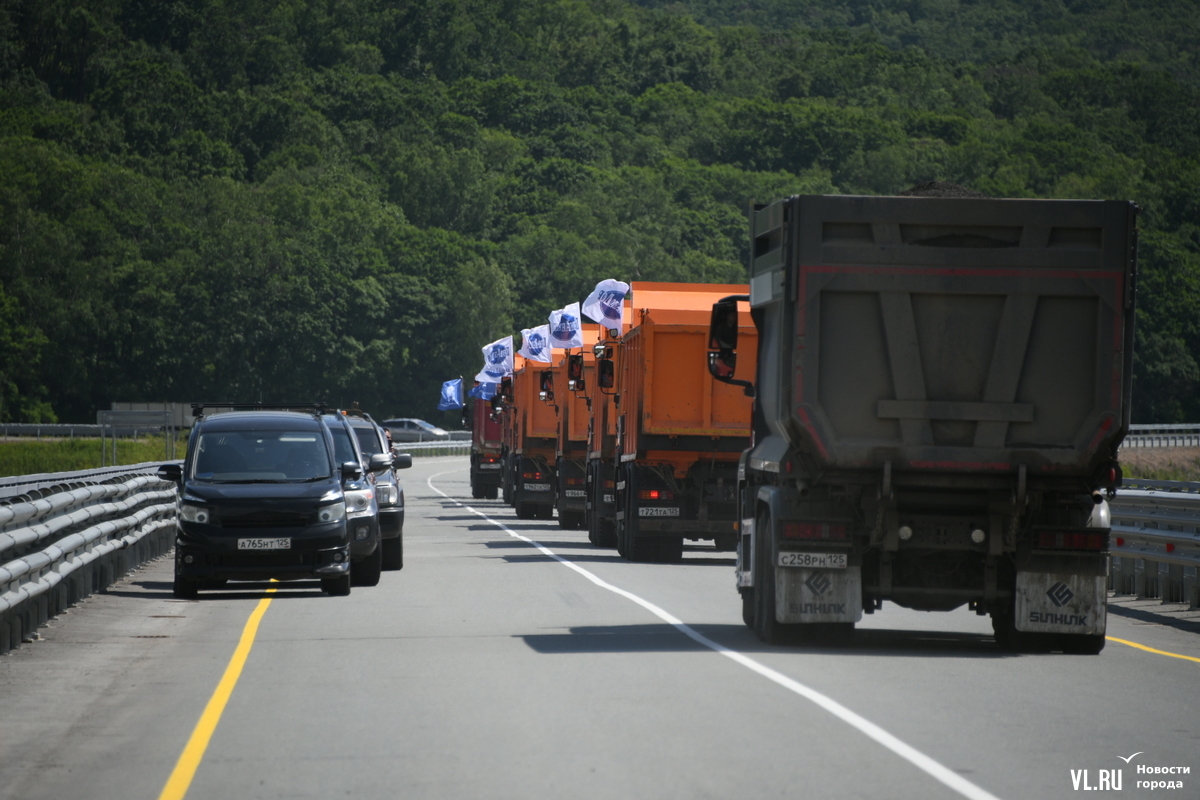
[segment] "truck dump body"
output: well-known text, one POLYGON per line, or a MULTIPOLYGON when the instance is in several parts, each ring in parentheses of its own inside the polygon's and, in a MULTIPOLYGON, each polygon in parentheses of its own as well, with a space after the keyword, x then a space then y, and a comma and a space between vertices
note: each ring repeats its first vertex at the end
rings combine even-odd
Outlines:
POLYGON ((557 359, 554 381, 555 398, 560 413, 558 430, 556 476, 558 481, 557 502, 559 525, 563 528, 581 528, 587 525, 587 504, 586 477, 590 412, 586 388, 594 382, 595 360, 591 347, 599 340, 599 325, 586 323, 582 327, 584 343, 581 353, 571 353, 579 362, 579 374, 583 382, 582 387, 571 388, 566 355, 557 359))
POLYGON ((827 467, 879 467, 891 460, 893 469, 1010 470, 1021 463, 1033 474, 1089 473, 1110 456, 1128 426, 1131 367, 1132 258, 1133 211, 1123 202, 836 197, 802 197, 789 206, 777 204, 755 212, 754 303, 783 290, 784 239, 794 248, 796 314, 791 415, 808 456, 827 467))
MULTIPOLYGON (((739 497, 741 537, 737 575, 744 619, 765 641, 776 641, 783 629, 852 624, 887 600, 922 610, 950 610, 963 605, 992 617, 998 643, 1020 648, 1039 636, 1080 653, 1103 648, 1107 597, 1104 582, 1109 522, 1106 500, 1121 482, 1116 452, 1129 424, 1136 266, 1136 206, 1126 202, 893 197, 798 196, 751 210, 750 304, 759 333, 753 447, 743 457, 739 497)), ((717 336, 726 307, 714 310, 713 364, 724 364, 753 345, 717 336)))
POLYGON ((484 498, 495 499, 500 483, 502 464, 502 427, 498 418, 494 416, 490 402, 473 398, 471 402, 471 431, 470 478, 473 497, 477 499, 484 498))
POLYGON ((538 517, 548 519, 553 515, 555 491, 555 465, 558 430, 558 410, 552 401, 544 400, 540 397, 543 373, 554 373, 554 365, 523 359, 515 365, 512 380, 513 443, 506 465, 510 478, 513 505, 519 518, 538 517))
MULTIPOLYGON (((619 346, 616 389, 617 441, 616 467, 618 551, 634 560, 679 558, 683 539, 713 539, 721 549, 732 549, 735 543, 737 457, 749 444, 751 400, 741 388, 716 381, 703 370, 712 304, 726 296, 746 294, 747 285, 634 283, 627 301, 632 325, 619 346)), ((756 331, 749 313, 742 313, 739 329, 748 347, 737 371, 747 379, 754 374, 756 331)))

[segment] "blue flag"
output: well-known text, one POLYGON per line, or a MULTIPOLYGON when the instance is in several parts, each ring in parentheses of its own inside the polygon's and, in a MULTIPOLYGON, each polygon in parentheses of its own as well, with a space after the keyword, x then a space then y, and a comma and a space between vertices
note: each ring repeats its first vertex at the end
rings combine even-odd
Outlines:
POLYGON ((482 400, 489 400, 495 395, 499 385, 495 383, 484 382, 479 383, 468 391, 468 396, 482 400))
POLYGON ((441 396, 437 408, 442 411, 449 410, 458 409, 463 407, 462 391, 462 378, 443 382, 441 390, 441 396))

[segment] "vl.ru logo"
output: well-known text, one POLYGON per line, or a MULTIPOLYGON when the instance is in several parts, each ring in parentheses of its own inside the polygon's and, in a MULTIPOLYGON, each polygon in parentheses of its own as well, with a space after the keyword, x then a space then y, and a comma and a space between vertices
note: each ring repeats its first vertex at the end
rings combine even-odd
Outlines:
POLYGON ((1061 607, 1072 601, 1074 594, 1067 585, 1061 582, 1056 582, 1047 592, 1046 594, 1056 607, 1061 607))

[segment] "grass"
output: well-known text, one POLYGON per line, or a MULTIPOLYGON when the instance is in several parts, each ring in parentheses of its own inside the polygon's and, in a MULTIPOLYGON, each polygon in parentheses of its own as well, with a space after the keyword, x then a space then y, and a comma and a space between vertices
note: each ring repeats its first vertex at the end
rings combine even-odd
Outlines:
MULTIPOLYGON (((96 438, 54 439, 32 440, 23 438, 0 441, 0 477, 83 470, 101 467, 101 440, 96 438)), ((165 438, 144 436, 137 439, 118 439, 116 447, 117 465, 125 465, 164 460, 165 438)), ((181 438, 176 445, 176 458, 182 458, 186 447, 186 439, 181 438)))
POLYGON ((1122 448, 1119 459, 1126 477, 1159 480, 1184 481, 1200 481, 1200 448, 1184 447, 1175 448, 1122 448))

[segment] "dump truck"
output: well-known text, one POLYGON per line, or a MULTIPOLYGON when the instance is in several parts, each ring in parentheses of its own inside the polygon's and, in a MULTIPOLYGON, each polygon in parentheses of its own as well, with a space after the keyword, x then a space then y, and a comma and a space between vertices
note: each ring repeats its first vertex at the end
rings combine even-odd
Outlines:
POLYGON ((750 292, 714 304, 710 335, 709 371, 727 380, 740 359, 757 354, 752 446, 741 456, 738 491, 740 538, 736 572, 744 622, 769 644, 817 631, 843 635, 886 600, 911 609, 946 612, 963 606, 991 618, 997 642, 1004 647, 1097 652, 1104 646, 1109 518, 1107 502, 1122 480, 1116 452, 1129 427, 1136 276, 1136 207, 1132 202, 914 197, 794 196, 750 211, 750 292), (742 306, 749 305, 759 335, 755 344, 739 335, 742 306))
POLYGON ((538 518, 551 519, 555 505, 555 462, 558 431, 557 408, 552 398, 553 370, 552 365, 517 357, 510 385, 510 394, 505 399, 510 405, 510 439, 504 470, 512 504, 518 517, 524 519, 538 518), (550 389, 549 398, 542 394, 550 389))
POLYGON ((585 390, 595 372, 593 348, 600 335, 600 325, 585 323, 582 327, 584 346, 579 352, 565 351, 556 357, 550 389, 559 411, 555 470, 557 481, 556 501, 559 526, 564 529, 583 528, 587 525, 586 475, 590 419, 589 398, 585 390))
MULTIPOLYGON (((600 547, 612 547, 616 545, 616 415, 614 406, 615 378, 610 385, 601 388, 597 379, 595 354, 594 350, 589 370, 586 354, 576 357, 573 370, 570 361, 568 367, 568 382, 572 389, 583 394, 588 411, 585 475, 585 523, 590 543, 600 547)), ((598 335, 598 343, 608 348, 619 342, 621 332, 603 328, 598 335)), ((627 321, 622 330, 628 330, 627 321)))
POLYGON ((501 423, 490 402, 473 398, 470 402, 471 443, 470 458, 470 482, 473 499, 496 499, 501 482, 502 456, 501 423))
MULTIPOLYGON (((749 287, 735 285, 633 282, 627 301, 630 327, 617 345, 599 345, 596 384, 601 391, 612 391, 616 423, 616 449, 614 457, 617 550, 631 561, 674 561, 682 557, 684 540, 713 540, 719 550, 735 550, 737 517, 736 496, 738 458, 749 443, 751 403, 743 388, 714 380, 704 369, 712 304, 722 297, 745 293, 749 287)), ((749 312, 743 313, 739 332, 747 343, 757 337, 749 312)), ((740 369, 748 377, 753 374, 755 356, 748 354, 740 369)))

